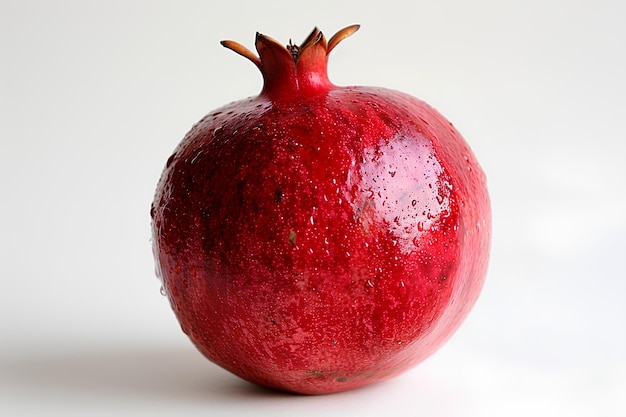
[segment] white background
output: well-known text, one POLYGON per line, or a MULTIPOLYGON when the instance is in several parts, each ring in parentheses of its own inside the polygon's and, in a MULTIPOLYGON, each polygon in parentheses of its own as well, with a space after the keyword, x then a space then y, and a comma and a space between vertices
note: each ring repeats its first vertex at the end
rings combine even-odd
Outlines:
POLYGON ((0 1, 0 338, 0 415, 304 416, 626 416, 626 163, 626 30, 623 0, 435 1, 147 1, 5 1, 0 1), (334 83, 386 86, 418 96, 438 108, 462 131, 488 174, 494 213, 493 251, 488 280, 478 304, 462 328, 445 347, 421 365, 394 380, 343 394, 315 397, 290 396, 257 389, 211 364, 197 353, 180 330, 154 276, 150 242, 149 207, 158 178, 167 157, 192 124, 214 108, 259 92, 262 79, 254 65, 218 44, 221 39, 234 39, 252 48, 256 30, 285 42, 303 40, 316 24, 328 36, 351 23, 362 23, 362 29, 332 52, 329 73, 334 83))

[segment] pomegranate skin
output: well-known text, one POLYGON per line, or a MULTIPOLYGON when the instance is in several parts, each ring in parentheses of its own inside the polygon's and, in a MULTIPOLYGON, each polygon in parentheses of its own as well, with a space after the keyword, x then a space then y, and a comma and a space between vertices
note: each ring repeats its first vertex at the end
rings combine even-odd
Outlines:
POLYGON ((315 89, 266 89, 258 96, 230 104, 208 114, 191 129, 168 160, 157 189, 151 210, 155 258, 165 291, 184 332, 208 359, 248 381, 275 389, 306 394, 322 394, 347 390, 392 377, 413 367, 437 350, 461 324, 479 295, 487 269, 491 226, 489 201, 484 174, 463 137, 441 114, 420 100, 400 92, 373 87, 337 87, 324 80, 315 89))

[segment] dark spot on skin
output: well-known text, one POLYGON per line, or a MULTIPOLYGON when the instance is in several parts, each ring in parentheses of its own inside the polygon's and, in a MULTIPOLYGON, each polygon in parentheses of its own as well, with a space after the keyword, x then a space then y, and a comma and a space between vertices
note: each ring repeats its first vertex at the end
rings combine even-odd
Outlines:
POLYGON ((274 192, 274 200, 276 203, 280 203, 282 201, 284 194, 280 188, 277 188, 274 192))
POLYGON ((295 246, 296 244, 296 231, 295 233, 294 229, 290 229, 289 235, 288 237, 288 241, 291 245, 295 246))
POLYGON ((311 370, 307 371, 309 374, 313 376, 317 379, 323 380, 327 378, 327 373, 325 372, 326 371, 314 369, 316 370, 311 370))
POLYGON ((340 382, 345 382, 349 379, 346 377, 340 377, 335 379, 337 380, 335 381, 340 382))

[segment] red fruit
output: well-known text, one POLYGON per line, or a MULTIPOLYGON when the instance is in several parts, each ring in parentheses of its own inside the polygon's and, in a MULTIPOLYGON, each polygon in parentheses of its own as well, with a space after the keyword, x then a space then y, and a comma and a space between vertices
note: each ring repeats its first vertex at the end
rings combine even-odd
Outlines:
POLYGON ((312 394, 336 392, 387 379, 411 368, 438 349, 460 325, 480 293, 487 267, 490 236, 490 206, 483 173, 465 140, 441 114, 420 100, 400 92, 379 88, 334 86, 327 77, 327 54, 343 39, 359 28, 351 25, 327 41, 316 28, 301 46, 290 45, 286 48, 267 36, 256 34, 258 57, 235 41, 221 43, 255 63, 263 75, 264 87, 258 96, 231 103, 207 115, 192 128, 168 160, 157 189, 152 208, 154 251, 164 288, 184 332, 207 358, 246 380, 275 389, 312 394))

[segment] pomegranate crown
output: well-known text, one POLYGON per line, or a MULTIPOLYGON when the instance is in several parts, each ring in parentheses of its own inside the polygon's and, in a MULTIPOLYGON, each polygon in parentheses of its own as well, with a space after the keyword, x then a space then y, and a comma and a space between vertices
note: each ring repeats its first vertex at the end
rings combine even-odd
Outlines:
POLYGON ((296 92, 305 92, 326 91, 333 86, 327 75, 327 62, 329 53, 344 39, 356 32, 361 27, 357 25, 351 25, 340 30, 327 41, 324 35, 318 28, 314 29, 300 46, 290 43, 285 46, 270 37, 257 32, 255 44, 258 56, 244 46, 234 41, 224 40, 221 44, 253 62, 262 73, 264 82, 261 95, 269 95, 292 94, 296 92))

